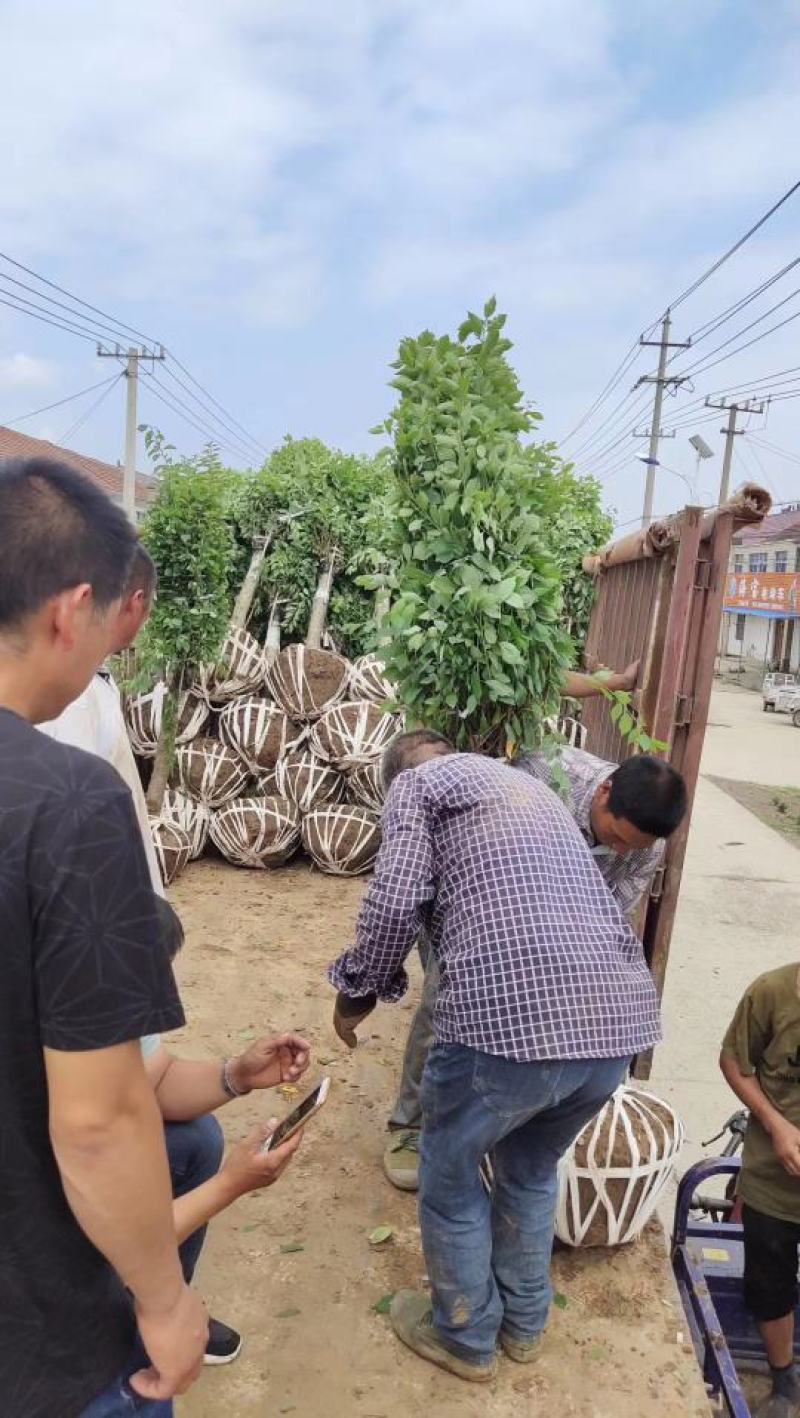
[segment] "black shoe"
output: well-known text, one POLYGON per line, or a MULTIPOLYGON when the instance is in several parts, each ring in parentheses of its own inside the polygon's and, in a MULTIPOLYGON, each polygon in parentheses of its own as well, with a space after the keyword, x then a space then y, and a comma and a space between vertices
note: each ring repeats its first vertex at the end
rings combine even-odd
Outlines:
POLYGON ((234 1329, 211 1317, 209 1324, 209 1336, 204 1358, 204 1365, 223 1365, 233 1362, 239 1354, 242 1348, 242 1338, 234 1329))

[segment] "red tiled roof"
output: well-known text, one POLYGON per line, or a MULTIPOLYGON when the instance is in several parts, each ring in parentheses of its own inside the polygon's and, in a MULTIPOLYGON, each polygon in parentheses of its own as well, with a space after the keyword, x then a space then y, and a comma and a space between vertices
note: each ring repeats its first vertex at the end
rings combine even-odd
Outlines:
POLYGON ((740 544, 788 539, 800 538, 800 507, 767 516, 762 523, 744 528, 738 533, 735 539, 740 544))
MULTIPOLYGON (((0 458, 28 458, 35 457, 55 459, 62 461, 86 476, 99 486, 115 500, 121 500, 123 483, 123 468, 61 447, 48 441, 32 437, 0 425, 0 458)), ((155 479, 137 472, 136 483, 136 506, 146 506, 155 496, 155 479)))

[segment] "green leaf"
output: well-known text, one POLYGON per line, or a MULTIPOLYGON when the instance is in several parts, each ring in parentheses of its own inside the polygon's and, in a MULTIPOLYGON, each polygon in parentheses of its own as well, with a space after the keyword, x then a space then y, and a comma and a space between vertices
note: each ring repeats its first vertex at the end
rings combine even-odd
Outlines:
POLYGON ((393 1229, 390 1225, 383 1224, 374 1229, 369 1236, 369 1241, 371 1245, 375 1246, 383 1244, 389 1240, 393 1235, 393 1229))
POLYGON ((493 316, 496 310, 497 302, 495 296, 491 296, 484 306, 484 314, 487 319, 493 316))
POLYGON ((375 1312, 382 1315, 386 1315, 390 1312, 392 1303, 394 1298, 394 1291, 392 1293, 385 1295, 378 1300, 374 1307, 375 1312))
POLYGON ((297 1243, 288 1243, 280 1247, 280 1254, 290 1254, 304 1251, 304 1245, 297 1243))
POLYGON ((299 1316, 302 1312, 299 1308, 288 1308, 281 1311, 277 1312, 276 1317, 280 1319, 286 1319, 299 1316))
POLYGON ((569 1301, 566 1295, 560 1292, 555 1292, 553 1296, 553 1305, 560 1310, 566 1310, 569 1304, 569 1301))
POLYGON ((634 721, 631 715, 627 711, 622 713, 619 719, 618 728, 620 733, 623 738, 627 738, 631 731, 634 725, 634 721))

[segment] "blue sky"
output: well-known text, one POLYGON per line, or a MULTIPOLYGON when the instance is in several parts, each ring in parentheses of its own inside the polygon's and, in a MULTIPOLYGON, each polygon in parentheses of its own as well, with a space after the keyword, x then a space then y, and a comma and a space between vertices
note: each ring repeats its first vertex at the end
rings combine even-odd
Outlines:
MULTIPOLYGON (((787 0, 658 0, 492 0, 225 0, 141 0, 137 6, 110 7, 95 0, 4 0, 0 121, 6 139, 0 201, 1 249, 173 348, 196 377, 268 448, 290 431, 366 451, 375 445, 367 431, 389 408, 388 367, 400 337, 426 327, 449 329, 494 291, 507 313, 522 385, 544 415, 544 433, 558 440, 579 419, 638 334, 799 176, 796 135, 800 129, 800 11, 787 0)), ((0 424, 108 376, 89 344, 0 307, 0 424)), ((676 312, 675 336, 683 338, 800 253, 800 193, 741 253, 676 312)), ((565 451, 596 434, 578 465, 599 470, 620 525, 635 517, 641 503, 643 445, 627 437, 606 455, 601 421, 653 359, 643 354, 611 400, 565 451)), ((731 359, 668 402, 664 424, 696 397, 800 363, 799 321, 731 359)), ((777 498, 800 496, 800 467, 746 438, 738 440, 733 480, 765 474, 777 498)), ((120 384, 69 442, 112 461, 121 455, 123 390, 120 384)), ((664 513, 684 501, 695 468, 685 429, 663 445, 655 511, 664 513)), ((155 401, 145 384, 140 415, 190 451, 201 435, 155 401)), ((797 401, 774 405, 764 437, 776 447, 799 451, 797 401)), ((58 442, 92 398, 17 425, 58 442)), ((701 347, 711 347, 800 284, 800 268, 701 347)), ((698 495, 712 502, 719 456, 702 469, 698 495)), ((698 427, 717 451, 719 424, 714 419, 698 427)))

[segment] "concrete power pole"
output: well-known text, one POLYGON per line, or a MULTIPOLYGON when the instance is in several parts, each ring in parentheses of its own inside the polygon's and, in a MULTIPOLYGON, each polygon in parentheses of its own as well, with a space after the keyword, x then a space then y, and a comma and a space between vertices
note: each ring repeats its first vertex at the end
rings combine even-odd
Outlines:
POLYGON ((107 350, 98 344, 97 357, 109 357, 125 362, 126 394, 126 409, 122 506, 131 522, 135 524, 136 468, 137 434, 138 368, 140 360, 163 361, 166 355, 162 346, 158 352, 130 347, 125 354, 118 345, 112 350, 107 350))
POLYGON ((739 413, 760 413, 764 411, 765 403, 750 399, 731 404, 724 400, 715 403, 707 397, 704 404, 710 408, 728 412, 727 425, 719 431, 725 434, 725 442, 719 494, 719 506, 728 501, 730 490, 730 478, 734 441, 735 437, 742 434, 746 430, 737 428, 737 417, 739 413))
MULTIPOLYGON (((691 342, 671 342, 669 338, 671 327, 671 311, 667 310, 662 321, 661 337, 659 341, 652 341, 640 336, 640 346, 658 346, 659 352, 658 373, 654 376, 642 376, 633 388, 637 388, 644 383, 653 383, 655 387, 653 412, 649 436, 649 444, 642 518, 642 528, 649 527, 653 519, 653 506, 656 469, 658 465, 658 451, 660 438, 664 435, 660 425, 664 390, 666 386, 671 385, 676 388, 685 381, 686 377, 666 375, 667 353, 670 348, 685 349, 690 347, 691 342)), ((635 436, 644 436, 635 432, 635 436)))

